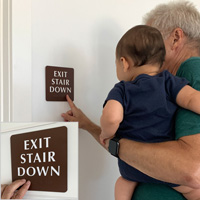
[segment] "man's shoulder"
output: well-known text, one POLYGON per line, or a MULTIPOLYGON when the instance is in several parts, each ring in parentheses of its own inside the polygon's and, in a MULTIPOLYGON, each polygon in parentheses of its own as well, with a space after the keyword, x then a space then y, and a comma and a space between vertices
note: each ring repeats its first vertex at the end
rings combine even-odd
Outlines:
POLYGON ((182 78, 183 74, 191 73, 189 74, 195 74, 200 73, 200 57, 192 57, 188 59, 182 63, 177 72, 177 76, 181 76, 182 78))
POLYGON ((176 75, 180 77, 184 77, 185 78, 189 81, 191 86, 196 89, 199 90, 200 90, 200 57, 194 57, 190 58, 181 64, 181 65, 176 75))

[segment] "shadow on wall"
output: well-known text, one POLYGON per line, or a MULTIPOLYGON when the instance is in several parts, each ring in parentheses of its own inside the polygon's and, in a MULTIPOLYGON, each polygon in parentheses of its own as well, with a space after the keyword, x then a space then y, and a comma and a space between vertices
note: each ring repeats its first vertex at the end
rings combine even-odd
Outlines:
POLYGON ((116 75, 115 58, 115 52, 116 46, 122 34, 121 35, 122 30, 117 22, 109 18, 105 18, 95 22, 96 23, 92 26, 90 43, 91 49, 91 54, 92 62, 90 68, 90 78, 87 83, 87 88, 90 88, 88 95, 88 101, 89 105, 95 105, 95 113, 94 111, 91 116, 98 124, 101 115, 102 109, 103 104, 108 93, 117 81, 118 82, 116 75), (96 115, 96 111, 98 111, 98 115, 96 115))
MULTIPOLYGON (((117 43, 121 37, 121 33, 122 31, 120 27, 116 22, 111 19, 105 19, 102 19, 94 24, 90 43, 91 47, 91 55, 93 62, 89 68, 90 78, 85 84, 86 86, 84 94, 87 93, 88 97, 85 106, 83 105, 84 110, 87 114, 87 109, 91 109, 89 117, 99 125, 99 122, 102 111, 104 101, 108 93, 113 86, 118 81, 116 77, 115 60, 115 50, 117 43)), ((112 158, 92 137, 87 135, 81 131, 80 139, 80 177, 82 177, 80 180, 80 195, 81 199, 90 199, 93 197, 86 196, 91 193, 91 187, 92 185, 97 187, 101 186, 105 194, 109 194, 109 193, 113 194, 114 190, 114 184, 118 176, 119 176, 117 164, 117 160, 112 158), (89 143, 90 146, 84 146, 89 143)))
MULTIPOLYGON (((104 94, 106 89, 106 94, 107 96, 107 91, 109 91, 113 85, 114 84, 118 81, 116 76, 115 57, 115 53, 117 44, 121 37, 122 37, 123 31, 119 24, 115 21, 111 19, 105 18, 100 21, 94 25, 94 33, 93 35, 95 43, 93 45, 94 50, 94 55, 96 55, 96 67, 94 73, 99 77, 99 91, 103 92, 104 94), (104 84, 101 83, 103 82, 104 84), (104 87, 107 86, 109 87, 104 87)), ((94 75, 94 82, 96 77, 94 75)))

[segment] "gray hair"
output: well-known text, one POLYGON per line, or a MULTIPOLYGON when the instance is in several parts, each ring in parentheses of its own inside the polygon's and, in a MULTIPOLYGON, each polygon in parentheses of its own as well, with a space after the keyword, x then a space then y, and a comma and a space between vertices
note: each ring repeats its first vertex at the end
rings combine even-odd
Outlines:
POLYGON ((186 36, 188 37, 188 42, 191 43, 189 42, 195 43, 197 48, 200 48, 200 14, 199 12, 191 2, 181 0, 181 1, 170 2, 166 4, 161 4, 151 11, 144 16, 143 21, 144 23, 154 27, 158 29, 162 34, 164 39, 166 39, 175 28, 181 28, 186 36))

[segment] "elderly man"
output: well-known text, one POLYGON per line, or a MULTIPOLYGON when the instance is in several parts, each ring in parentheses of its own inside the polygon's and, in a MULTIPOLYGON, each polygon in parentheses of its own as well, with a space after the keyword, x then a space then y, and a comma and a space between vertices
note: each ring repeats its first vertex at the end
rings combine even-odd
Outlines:
MULTIPOLYGON (((177 140, 158 143, 151 143, 147 144, 128 140, 123 138, 118 141, 112 141, 112 144, 120 150, 114 154, 118 154, 119 158, 135 168, 152 177, 164 181, 182 185, 197 189, 200 188, 200 116, 184 109, 180 109, 177 114, 175 121, 175 128, 176 132, 175 139, 177 140)), ((162 69, 167 69, 173 74, 182 77, 184 77, 190 81, 190 85, 195 89, 200 90, 200 14, 197 10, 190 2, 180 1, 160 5, 145 16, 145 24, 155 27, 162 33, 165 42, 166 52, 165 62, 162 69)), ((133 200, 144 200, 175 199, 177 200, 184 199, 184 197, 167 186, 142 183, 137 188, 134 195, 133 200)), ((62 116, 65 120, 72 121, 78 121, 80 128, 87 130, 99 143, 99 136, 101 132, 100 127, 95 124, 84 115, 81 110, 76 107, 68 97, 68 100, 71 110, 66 113, 62 114, 62 116)), ((193 191, 188 189, 188 194, 193 191)), ((108 146, 111 147, 111 141, 108 146)))

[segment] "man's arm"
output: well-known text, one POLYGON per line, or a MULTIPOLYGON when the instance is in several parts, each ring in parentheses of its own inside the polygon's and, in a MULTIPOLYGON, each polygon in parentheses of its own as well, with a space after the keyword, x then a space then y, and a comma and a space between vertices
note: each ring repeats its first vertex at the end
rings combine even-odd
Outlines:
POLYGON ((142 143, 129 140, 125 139, 121 139, 120 141, 119 156, 122 160, 146 174, 154 178, 164 181, 177 184, 188 186, 194 188, 200 188, 200 134, 195 134, 197 135, 185 136, 176 141, 172 141, 159 143, 142 143))
MULTIPOLYGON (((125 139, 120 139, 119 157, 127 163, 132 166, 136 168, 146 174, 157 179, 168 182, 187 186, 195 188, 200 188, 200 134, 195 134, 197 135, 185 136, 176 141, 172 141, 159 143, 154 143, 148 144, 125 139)), ((101 128, 90 120, 86 116, 81 110, 77 108, 73 102, 68 98, 68 102, 72 110, 62 114, 62 117, 67 121, 79 121, 79 127, 87 131, 95 138, 98 143, 100 143, 99 137, 101 133, 101 128)), ((107 148, 108 146, 108 140, 107 142, 107 148)))

